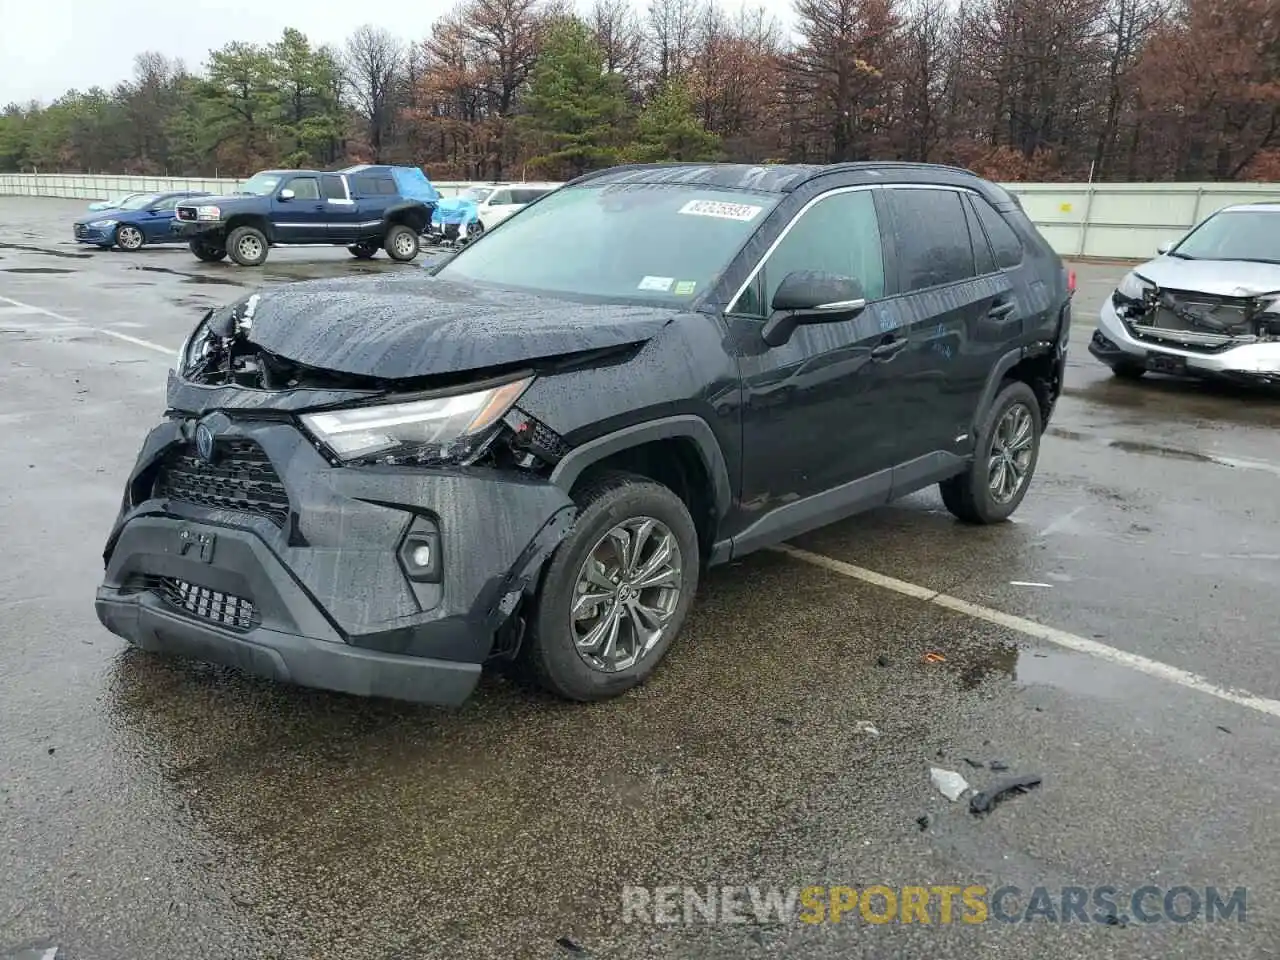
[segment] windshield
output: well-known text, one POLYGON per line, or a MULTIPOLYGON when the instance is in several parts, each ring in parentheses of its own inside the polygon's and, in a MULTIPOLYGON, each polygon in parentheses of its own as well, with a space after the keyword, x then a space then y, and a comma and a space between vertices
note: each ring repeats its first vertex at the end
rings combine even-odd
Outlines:
POLYGON ((575 294, 615 301, 659 301, 677 303, 706 292, 778 201, 779 195, 678 184, 587 184, 556 191, 510 218, 441 267, 437 276, 498 284, 537 292, 575 294), (554 237, 572 237, 572 243, 548 243, 554 237))
POLYGON ((238 193, 260 196, 265 196, 272 193, 280 183, 282 179, 281 175, 277 174, 259 173, 250 178, 239 188, 238 193))
POLYGON ((493 191, 489 188, 484 188, 472 187, 464 191, 460 194, 460 198, 473 201, 477 203, 482 203, 493 191))
POLYGON ((159 198, 159 194, 134 194, 123 199, 119 204, 117 209, 128 210, 141 210, 159 198))
POLYGON ((1241 210, 1220 212, 1207 219, 1172 250, 1170 255, 1187 259, 1231 260, 1280 263, 1280 208, 1275 212, 1241 210))

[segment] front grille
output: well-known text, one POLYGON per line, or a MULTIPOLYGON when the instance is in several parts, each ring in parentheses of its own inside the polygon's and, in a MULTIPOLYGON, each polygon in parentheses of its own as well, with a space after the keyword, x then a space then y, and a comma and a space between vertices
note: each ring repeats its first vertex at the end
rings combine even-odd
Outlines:
POLYGON ((289 500, 284 486, 265 452, 256 442, 242 437, 218 442, 214 462, 210 463, 197 456, 190 446, 173 448, 161 463, 153 490, 153 496, 213 508, 264 517, 283 529, 289 517, 289 500))
POLYGON ((197 212, 195 208, 178 206, 176 210, 177 219, 193 221, 197 219, 197 212))
POLYGON ((1162 290, 1140 318, 1136 317, 1128 321, 1129 330, 1137 339, 1167 344, 1174 344, 1184 349, 1209 353, 1256 340, 1253 321, 1255 305, 1250 298, 1226 297, 1181 290, 1162 290))
POLYGON ((246 631, 252 629, 260 623, 260 618, 253 603, 245 598, 199 586, 175 577, 157 576, 149 578, 148 587, 169 605, 195 617, 229 629, 246 631))
POLYGON ((85 235, 86 231, 86 226, 78 223, 74 225, 74 235, 77 237, 81 237, 85 235))

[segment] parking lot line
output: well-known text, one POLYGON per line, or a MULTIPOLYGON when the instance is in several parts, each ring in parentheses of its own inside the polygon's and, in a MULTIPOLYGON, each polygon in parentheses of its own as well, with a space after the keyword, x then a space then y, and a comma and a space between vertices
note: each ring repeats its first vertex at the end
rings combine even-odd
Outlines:
POLYGON ((1280 718, 1280 701, 1222 687, 1197 674, 1031 620, 963 600, 953 596, 790 545, 784 544, 770 549, 803 562, 826 569, 837 574, 920 600, 1044 641, 1152 676, 1264 714, 1280 718))
POLYGON ((115 331, 98 327, 86 326, 80 321, 59 313, 5 296, 0 295, 0 301, 25 310, 43 315, 61 322, 83 327, 94 333, 112 338, 173 357, 177 353, 177 348, 171 348, 146 340, 115 331))

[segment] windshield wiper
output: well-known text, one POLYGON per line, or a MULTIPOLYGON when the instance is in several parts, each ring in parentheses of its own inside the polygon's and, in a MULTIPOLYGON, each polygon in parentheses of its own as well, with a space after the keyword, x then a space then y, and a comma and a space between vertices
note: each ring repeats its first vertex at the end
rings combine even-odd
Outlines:
POLYGON ((1196 258, 1190 255, 1181 252, 1171 251, 1166 255, 1173 257, 1186 260, 1195 260, 1196 258))

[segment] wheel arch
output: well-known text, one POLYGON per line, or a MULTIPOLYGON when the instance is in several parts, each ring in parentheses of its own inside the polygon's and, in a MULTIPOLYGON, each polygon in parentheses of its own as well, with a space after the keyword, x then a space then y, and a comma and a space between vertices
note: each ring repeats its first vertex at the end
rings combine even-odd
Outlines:
POLYGON ((989 372, 981 397, 974 414, 972 432, 975 437, 1004 384, 1011 381, 1019 381, 1027 384, 1034 392, 1040 407, 1041 430, 1045 429, 1061 389, 1061 364, 1052 343, 1038 343, 1032 346, 1015 348, 1002 355, 989 372))
POLYGON ((241 227, 253 227, 261 231, 269 243, 274 243, 274 231, 272 223, 267 216, 259 213, 246 213, 235 213, 227 220, 224 232, 224 242, 229 238, 232 231, 241 227))
POLYGON ((551 481, 569 494, 585 473, 598 469, 620 469, 640 473, 668 486, 684 499, 693 516, 705 549, 709 550, 732 503, 732 489, 724 454, 712 428, 701 416, 686 414, 645 421, 600 436, 575 447, 559 461, 549 477, 551 481))
POLYGON ((419 234, 423 232, 430 223, 432 212, 431 208, 419 201, 406 201, 390 206, 386 211, 383 218, 384 232, 394 225, 402 224, 409 227, 419 234))

